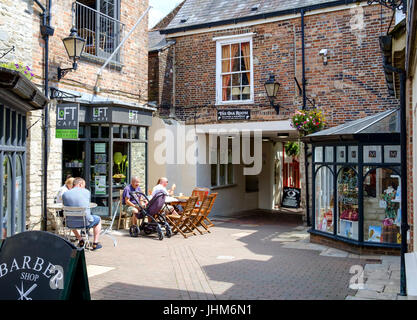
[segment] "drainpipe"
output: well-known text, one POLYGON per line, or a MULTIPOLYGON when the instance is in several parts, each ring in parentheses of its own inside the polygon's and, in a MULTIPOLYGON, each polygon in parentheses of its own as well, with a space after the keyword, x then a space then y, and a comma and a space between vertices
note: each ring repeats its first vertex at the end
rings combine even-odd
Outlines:
MULTIPOLYGON (((48 0, 48 4, 46 8, 37 0, 34 2, 41 8, 42 12, 41 16, 42 20, 41 33, 45 42, 44 57, 44 93, 47 98, 49 97, 49 37, 53 35, 54 30, 50 25, 50 16, 51 0, 48 0)), ((47 184, 48 156, 48 146, 49 124, 49 104, 46 104, 44 111, 44 150, 43 183, 43 192, 44 190, 43 199, 43 210, 42 215, 41 230, 46 231, 47 229, 47 184)))
MULTIPOLYGON (((305 110, 306 108, 306 103, 307 99, 306 94, 306 89, 305 66, 305 39, 304 20, 304 16, 305 12, 303 8, 300 13, 301 13, 301 25, 302 47, 302 81, 303 101, 303 105, 302 109, 305 110)), ((311 226, 310 216, 309 197, 309 180, 308 169, 309 171, 308 162, 308 147, 307 142, 304 143, 305 163, 305 175, 306 197, 306 210, 307 226, 311 226)))
POLYGON ((400 296, 407 296, 406 285, 405 258, 405 254, 408 250, 407 243, 407 233, 409 229, 408 221, 407 200, 407 159, 406 116, 406 73, 403 69, 396 68, 390 65, 384 65, 384 68, 389 71, 394 73, 398 73, 400 78, 400 134, 401 156, 401 255, 400 276, 401 274, 400 283, 400 296))

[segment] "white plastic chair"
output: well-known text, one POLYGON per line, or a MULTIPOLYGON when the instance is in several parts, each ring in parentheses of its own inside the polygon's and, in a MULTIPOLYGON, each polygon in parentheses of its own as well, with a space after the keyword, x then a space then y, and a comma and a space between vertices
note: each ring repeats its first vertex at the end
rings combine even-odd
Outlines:
POLYGON ((66 239, 70 240, 71 230, 75 229, 79 229, 85 232, 80 234, 84 241, 84 245, 83 248, 86 249, 90 247, 91 245, 89 238, 87 227, 89 223, 87 219, 86 207, 78 207, 64 206, 63 209, 64 213, 65 225, 65 229, 70 231, 66 239))

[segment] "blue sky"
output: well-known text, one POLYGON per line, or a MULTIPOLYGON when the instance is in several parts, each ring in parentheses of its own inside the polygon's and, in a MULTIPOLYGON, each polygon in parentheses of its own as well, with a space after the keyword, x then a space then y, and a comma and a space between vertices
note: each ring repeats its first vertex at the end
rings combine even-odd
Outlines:
POLYGON ((177 6, 182 0, 149 0, 149 5, 153 7, 150 11, 149 16, 149 28, 151 28, 177 6))

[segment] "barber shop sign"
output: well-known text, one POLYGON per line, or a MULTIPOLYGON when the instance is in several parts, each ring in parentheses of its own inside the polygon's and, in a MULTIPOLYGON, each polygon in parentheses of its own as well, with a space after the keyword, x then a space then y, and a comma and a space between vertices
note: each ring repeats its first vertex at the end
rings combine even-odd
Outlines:
POLYGON ((0 300, 66 300, 70 299, 89 300, 90 296, 85 259, 83 250, 79 250, 69 242, 51 233, 39 231, 29 231, 15 235, 0 242, 0 300))
POLYGON ((57 106, 56 125, 56 138, 67 139, 78 139, 79 119, 79 104, 61 104, 57 106))

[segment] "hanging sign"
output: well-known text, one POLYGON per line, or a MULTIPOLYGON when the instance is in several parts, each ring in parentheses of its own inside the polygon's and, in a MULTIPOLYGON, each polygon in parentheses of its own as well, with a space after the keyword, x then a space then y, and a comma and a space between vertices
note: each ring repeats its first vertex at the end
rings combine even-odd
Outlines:
POLYGON ((297 188, 284 187, 282 202, 282 207, 289 208, 299 208, 300 206, 301 193, 301 189, 297 188))
POLYGON ((217 118, 219 119, 217 120, 250 120, 251 118, 250 110, 218 110, 217 114, 218 114, 217 118))
POLYGON ((0 300, 68 300, 72 299, 85 300, 90 300, 90 294, 85 259, 84 250, 78 249, 68 241, 52 233, 40 231, 27 231, 15 235, 0 242, 0 300))
POLYGON ((61 104, 57 106, 56 125, 56 138, 65 139, 78 139, 79 119, 79 104, 61 104))

